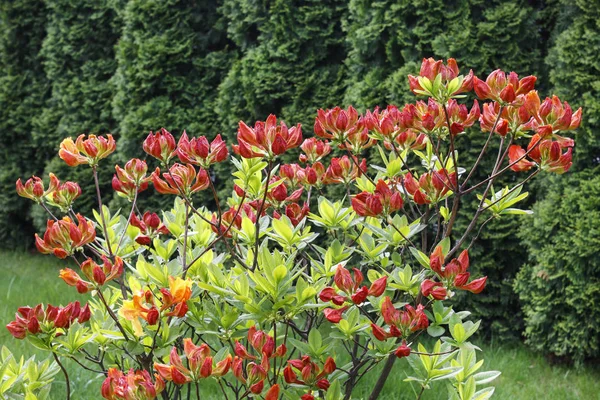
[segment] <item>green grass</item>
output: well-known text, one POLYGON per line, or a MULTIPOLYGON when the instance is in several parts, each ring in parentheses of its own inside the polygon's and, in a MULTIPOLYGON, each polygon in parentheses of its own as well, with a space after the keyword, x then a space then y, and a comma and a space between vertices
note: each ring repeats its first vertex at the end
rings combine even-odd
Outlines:
MULTIPOLYGON (((532 352, 522 345, 483 345, 485 363, 484 368, 488 370, 499 370, 503 373, 494 383, 496 390, 494 399, 511 400, 515 399, 556 400, 600 400, 600 368, 589 366, 578 370, 564 366, 550 366, 543 357, 532 352)), ((2 252, 0 256, 0 269, 3 277, 0 281, 0 296, 3 306, 0 310, 0 322, 4 325, 11 321, 18 306, 41 303, 64 304, 76 300, 85 301, 86 298, 64 284, 58 277, 58 270, 65 266, 65 262, 54 257, 10 252, 2 252)), ((409 369, 405 360, 396 362, 380 399, 390 400, 415 399, 413 387, 403 381, 409 369)), ((73 399, 83 399, 98 398, 102 377, 78 368, 66 361, 73 384, 73 399)), ((17 356, 35 354, 41 359, 49 356, 34 348, 26 342, 13 339, 5 328, 0 330, 0 345, 6 345, 17 356)), ((366 398, 371 387, 379 374, 379 370, 374 370, 361 382, 356 392, 355 399, 366 398)), ((423 400, 446 399, 446 390, 443 383, 424 393, 423 400)), ((51 398, 60 400, 64 395, 64 381, 61 375, 57 375, 51 398)), ((211 384, 203 390, 203 398, 208 399, 220 398, 211 384)))

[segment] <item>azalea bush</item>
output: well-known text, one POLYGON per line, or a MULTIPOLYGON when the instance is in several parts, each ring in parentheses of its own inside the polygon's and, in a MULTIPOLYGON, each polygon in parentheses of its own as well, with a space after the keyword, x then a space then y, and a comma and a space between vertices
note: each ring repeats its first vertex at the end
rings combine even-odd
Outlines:
POLYGON ((71 167, 91 168, 97 190, 98 209, 89 217, 75 211, 81 191, 77 182, 62 182, 51 173, 47 187, 39 177, 17 182, 17 192, 39 204, 50 216, 45 234, 34 237, 39 252, 73 260, 72 267, 59 271, 66 290, 73 290, 74 302, 63 306, 41 305, 21 307, 7 327, 11 334, 51 353, 65 375, 69 399, 69 378, 62 362, 67 360, 106 377, 99 391, 104 399, 200 398, 200 387, 213 380, 224 399, 351 399, 358 382, 380 364, 384 364, 368 398, 377 399, 396 359, 405 359, 406 380, 413 382, 417 399, 432 385, 446 384, 449 399, 488 399, 495 389, 488 385, 500 372, 481 370, 483 361, 471 339, 479 327, 467 310, 454 310, 451 302, 457 291, 484 292, 487 278, 469 274, 469 249, 487 223, 506 214, 527 214, 516 205, 528 195, 521 187, 539 172, 563 174, 570 168, 573 140, 560 134, 578 128, 582 115, 554 96, 542 101, 534 88, 536 77, 495 71, 482 81, 471 72, 461 76, 456 61, 423 60, 419 76, 409 76, 410 90, 424 99, 400 108, 392 105, 360 114, 352 107, 317 110, 313 137, 304 138, 300 124, 289 127, 273 115, 250 126, 240 121, 236 143, 229 145, 220 137, 190 137, 184 132, 177 141, 165 128, 149 135, 142 145, 150 160, 133 159, 115 168, 112 189, 131 203, 126 210, 110 210, 102 201, 98 171, 117 147, 112 136, 83 135, 62 141, 59 156, 71 167), (461 165, 458 144, 467 130, 488 137, 473 165, 461 165), (228 199, 219 196, 210 175, 215 164, 231 162, 234 188, 228 199), (152 186, 158 195, 173 196, 173 207, 165 210, 140 210, 137 195, 152 186), (468 225, 459 232, 454 225, 462 204, 473 196, 480 202, 468 225), (474 173, 487 156, 496 161, 484 180, 474 181, 474 173), (517 174, 513 187, 493 186, 502 174, 517 174), (212 204, 203 204, 194 199, 201 190, 212 194, 212 204), (299 163, 282 163, 282 154, 298 154, 299 163), (76 300, 77 292, 92 294, 87 305, 76 300), (478 100, 465 104, 473 91, 478 100))

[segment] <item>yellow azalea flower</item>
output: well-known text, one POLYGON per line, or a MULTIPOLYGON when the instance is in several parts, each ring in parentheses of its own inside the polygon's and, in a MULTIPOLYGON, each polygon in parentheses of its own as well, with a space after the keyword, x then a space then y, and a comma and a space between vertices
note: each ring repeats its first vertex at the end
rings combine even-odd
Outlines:
POLYGON ((169 290, 173 297, 173 303, 180 303, 185 302, 190 299, 191 295, 191 290, 192 282, 189 278, 184 280, 179 277, 175 278, 170 276, 169 279, 169 290))

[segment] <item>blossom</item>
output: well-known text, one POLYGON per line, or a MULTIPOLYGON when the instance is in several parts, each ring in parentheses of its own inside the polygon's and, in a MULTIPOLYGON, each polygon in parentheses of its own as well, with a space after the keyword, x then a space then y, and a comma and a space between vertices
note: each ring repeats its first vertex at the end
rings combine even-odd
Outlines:
POLYGON ((455 58, 448 59, 445 66, 442 60, 435 60, 432 58, 423 58, 418 78, 412 75, 408 75, 410 89, 413 93, 434 97, 439 97, 439 93, 435 89, 434 85, 437 79, 443 85, 445 98, 473 90, 473 74, 472 69, 467 76, 459 76, 459 70, 455 58))
POLYGON ((421 303, 415 309, 410 305, 405 305, 403 311, 398 310, 394 307, 390 298, 387 296, 382 300, 381 311, 385 323, 390 327, 389 332, 374 323, 371 324, 373 334, 378 340, 383 341, 391 337, 407 337, 410 333, 425 329, 429 326, 429 321, 424 311, 424 307, 421 303))
POLYGON ((528 171, 537 164, 526 159, 526 152, 521 146, 517 145, 511 145, 508 152, 509 162, 510 164, 514 164, 509 168, 516 172, 528 171))
POLYGON ((519 80, 518 75, 514 72, 510 72, 507 77, 505 72, 498 69, 488 75, 485 81, 474 76, 473 83, 475 92, 480 99, 490 99, 504 105, 521 105, 523 102, 523 96, 533 90, 537 78, 534 76, 528 76, 519 80))
MULTIPOLYGON (((285 344, 282 344, 275 348, 275 341, 273 336, 268 335, 265 331, 257 330, 255 326, 249 328, 247 335, 247 339, 249 344, 256 353, 262 357, 270 358, 275 357, 283 357, 287 351, 285 344)), ((235 354, 240 358, 246 360, 256 360, 257 357, 250 354, 246 348, 239 341, 235 341, 235 354)))
POLYGON ((366 172, 367 168, 365 159, 363 159, 359 162, 357 158, 353 156, 353 162, 347 155, 340 158, 333 158, 329 166, 326 171, 324 182, 328 184, 335 183, 341 183, 348 184, 366 172))
POLYGON ((49 188, 45 190, 43 182, 41 178, 34 176, 26 181, 24 186, 20 178, 16 181, 16 190, 18 195, 22 197, 28 198, 38 203, 42 201, 44 197, 53 192, 59 185, 59 181, 57 177, 52 173, 49 174, 50 180, 49 188))
POLYGON ((480 125, 483 132, 490 132, 496 124, 495 132, 504 137, 509 132, 514 135, 519 136, 533 128, 532 123, 532 118, 529 112, 525 106, 505 106, 502 110, 502 114, 499 116, 500 108, 500 104, 496 102, 492 102, 483 104, 483 112, 480 118, 480 125))
POLYGON ((119 314, 131 322, 135 333, 137 336, 141 336, 143 332, 140 318, 146 321, 151 325, 155 325, 157 323, 159 316, 159 312, 154 303, 154 294, 149 290, 145 291, 139 291, 133 294, 131 300, 124 300, 120 309, 119 314))
POLYGON ((386 182, 380 179, 377 183, 373 194, 365 191, 364 191, 352 198, 351 203, 354 210, 358 215, 363 216, 375 217, 383 213, 387 215, 402 208, 403 204, 403 199, 398 191, 392 191, 386 182))
POLYGON ((457 183, 457 177, 455 172, 450 172, 444 169, 422 174, 417 181, 409 171, 405 176, 402 184, 407 193, 413 197, 413 201, 417 204, 424 204, 435 203, 441 201, 457 183))
POLYGON ((387 282, 387 276, 382 277, 373 282, 369 288, 361 285, 364 279, 363 275, 360 270, 353 268, 353 275, 345 268, 341 265, 338 265, 334 277, 334 283, 336 288, 330 287, 326 287, 320 292, 319 297, 322 301, 327 302, 331 301, 338 306, 343 304, 348 301, 352 301, 355 304, 360 304, 364 302, 368 296, 380 297, 384 292, 387 282), (339 295, 338 290, 343 292, 346 295, 339 295))
POLYGON ((334 359, 329 356, 321 368, 316 362, 312 361, 310 356, 306 355, 299 359, 289 360, 288 363, 283 372, 285 381, 289 384, 302 385, 307 386, 316 390, 327 390, 330 386, 329 382, 326 378, 337 369, 334 359))
POLYGON ((580 107, 577 111, 573 112, 571 107, 567 102, 563 102, 555 95, 551 98, 547 98, 541 103, 537 91, 531 91, 525 97, 524 106, 533 118, 532 125, 533 129, 544 138, 548 137, 558 131, 567 131, 577 129, 581 122, 582 110, 580 107))
MULTIPOLYGON (((430 257, 430 269, 435 272, 440 279, 453 285, 458 289, 469 291, 478 295, 484 289, 487 277, 479 278, 469 283, 470 273, 466 271, 469 267, 469 259, 467 250, 462 251, 458 258, 454 258, 444 266, 444 256, 441 245, 437 245, 430 257)), ((435 283, 430 282, 421 287, 435 297, 436 286, 442 286, 435 283)), ((422 294, 426 295, 424 290, 422 294)))
POLYGON ((176 384, 181 385, 191 381, 195 382, 210 377, 220 377, 226 374, 230 370, 232 362, 232 356, 228 355, 217 363, 211 355, 211 351, 207 344, 196 346, 190 338, 183 339, 184 352, 187 360, 188 369, 183 364, 176 347, 172 348, 169 358, 169 364, 155 363, 154 366, 161 378, 167 381, 171 381, 176 384))
MULTIPOLYGON (((480 117, 480 109, 477 100, 475 100, 470 112, 464 104, 458 104, 456 100, 450 99, 447 104, 446 108, 450 125, 448 128, 451 135, 455 136, 458 134, 463 132, 465 128, 471 127, 480 117)), ((446 122, 446 127, 449 122, 446 122)))
MULTIPOLYGON (((285 206, 285 214, 290 220, 293 226, 296 226, 308 215, 309 211, 308 205, 306 202, 302 207, 297 203, 292 203, 285 206)), ((277 219, 281 218, 281 214, 277 211, 273 211, 273 218, 277 219)))
POLYGON ((396 357, 401 358, 409 356, 411 352, 411 348, 405 343, 407 342, 403 340, 401 345, 396 349, 394 353, 396 357))
POLYGON ((27 334, 36 335, 41 332, 47 334, 53 333, 57 329, 67 330, 74 322, 85 323, 91 318, 90 310, 87 304, 82 308, 78 301, 70 303, 63 307, 58 307, 48 304, 44 309, 43 304, 39 304, 34 307, 20 307, 15 316, 15 320, 9 323, 6 327, 13 337, 20 339, 26 338, 27 334))
POLYGON ((275 204, 280 204, 288 202, 293 202, 297 201, 300 197, 303 191, 302 187, 298 188, 288 195, 288 190, 285 184, 276 177, 273 177, 270 181, 270 185, 275 185, 267 193, 267 200, 275 204), (279 181, 279 185, 275 183, 279 181))
POLYGON ((325 183, 326 175, 326 169, 320 161, 318 161, 313 164, 297 170, 296 173, 296 178, 300 184, 308 186, 315 186, 319 188, 325 183))
POLYGON ((161 177, 160 169, 158 168, 152 173, 151 178, 156 190, 162 194, 170 194, 181 195, 188 197, 194 193, 206 189, 209 185, 209 176, 205 169, 200 168, 197 173, 195 169, 191 164, 183 164, 176 163, 170 167, 168 171, 162 174, 164 181, 161 177))
POLYGON ((299 125, 289 128, 282 120, 278 125, 276 116, 271 114, 265 121, 256 121, 254 128, 251 128, 242 121, 240 121, 237 135, 238 145, 233 145, 234 152, 245 158, 265 157, 271 159, 279 155, 292 148, 298 147, 302 142, 302 132, 300 123, 299 125))
POLYGON ((369 135, 369 131, 365 124, 363 119, 361 118, 353 129, 350 130, 346 133, 344 142, 340 143, 338 146, 340 149, 349 151, 354 154, 358 154, 367 149, 373 146, 377 141, 369 135))
POLYGON ((85 139, 86 135, 80 134, 74 143, 71 137, 65 139, 60 143, 59 157, 65 161, 67 165, 72 167, 83 164, 88 164, 94 168, 100 160, 106 158, 116 150, 116 142, 110 133, 105 136, 98 136, 91 134, 85 139))
POLYGON ((167 165, 171 159, 176 155, 176 145, 175 140, 171 133, 164 128, 161 129, 155 133, 151 132, 149 134, 143 143, 143 148, 146 153, 159 160, 165 165, 167 165))
POLYGON ((150 178, 146 176, 147 170, 147 166, 144 161, 134 158, 127 162, 124 169, 117 165, 115 166, 116 174, 113 175, 112 184, 113 189, 117 192, 117 194, 126 198, 130 201, 133 201, 135 194, 147 189, 150 178))
POLYGON ((333 140, 335 143, 340 144, 344 143, 349 133, 360 128, 362 131, 362 127, 357 127, 357 123, 359 118, 358 113, 351 105, 346 110, 336 107, 333 109, 318 109, 314 125, 314 131, 316 135, 325 139, 333 140))
POLYGON ((169 232, 168 228, 163 223, 157 214, 146 211, 140 219, 136 214, 132 214, 130 221, 130 224, 140 230, 140 234, 134 240, 139 244, 148 246, 154 238, 161 234, 168 234, 169 232))
POLYGON ((226 144, 219 133, 210 144, 208 140, 204 135, 197 138, 188 139, 186 132, 184 131, 178 142, 177 149, 177 154, 182 163, 188 163, 201 166, 202 168, 207 169, 213 164, 222 162, 228 157, 228 150, 226 144))
POLYGON ((116 368, 109 368, 106 378, 101 387, 101 394, 104 399, 111 400, 152 400, 164 390, 164 382, 160 376, 156 376, 156 380, 153 384, 150 374, 144 370, 135 371, 134 369, 130 369, 126 375, 116 368))
POLYGON ((116 255, 114 263, 104 256, 102 256, 103 265, 101 266, 89 258, 81 264, 81 269, 83 273, 88 280, 83 280, 76 272, 69 268, 61 269, 59 276, 70 286, 76 287, 79 293, 86 293, 94 288, 99 287, 112 280, 120 277, 123 272, 123 262, 121 258, 116 255))
POLYGON ((53 254, 59 258, 65 258, 73 253, 79 248, 91 242, 95 239, 96 235, 93 223, 87 220, 77 213, 78 224, 75 224, 69 217, 65 217, 61 220, 56 221, 51 219, 47 223, 47 228, 42 239, 35 233, 35 239, 37 250, 44 254, 53 254))
POLYGON ((312 137, 304 140, 300 147, 304 153, 299 156, 299 160, 305 163, 307 162, 313 164, 319 161, 328 155, 331 151, 331 147, 328 141, 321 141, 316 138, 312 137))

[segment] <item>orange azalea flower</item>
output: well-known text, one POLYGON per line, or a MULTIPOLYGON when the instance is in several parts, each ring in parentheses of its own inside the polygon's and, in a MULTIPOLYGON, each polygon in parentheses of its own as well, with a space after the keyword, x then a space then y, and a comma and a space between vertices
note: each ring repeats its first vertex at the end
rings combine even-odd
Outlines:
POLYGON ((151 178, 156 190, 162 194, 168 194, 181 195, 180 190, 184 196, 189 196, 192 194, 205 189, 209 186, 209 176, 205 169, 200 168, 197 174, 194 167, 190 164, 181 165, 177 163, 170 167, 169 172, 163 173, 162 176, 165 180, 161 179, 160 169, 158 168, 152 173, 151 178))
POLYGON ((21 179, 18 179, 16 183, 16 190, 18 195, 22 197, 28 198, 34 201, 39 203, 44 197, 55 190, 59 186, 59 181, 53 173, 49 173, 50 181, 50 185, 48 189, 49 190, 45 190, 43 182, 41 178, 34 176, 26 181, 25 185, 23 185, 21 179))
POLYGON ((67 138, 62 141, 59 152, 59 157, 65 161, 68 165, 72 167, 83 164, 88 164, 91 166, 96 166, 100 160, 105 158, 116 150, 116 143, 111 134, 107 134, 106 137, 102 136, 98 136, 90 134, 86 140, 83 133, 73 142, 72 138, 67 138))
POLYGON ((78 224, 76 225, 69 217, 65 217, 61 220, 56 221, 52 220, 48 220, 46 231, 42 240, 36 233, 35 236, 36 246, 39 251, 44 254, 53 254, 59 258, 65 258, 73 253, 79 248, 91 242, 95 239, 96 235, 93 223, 87 220, 77 213, 78 224))

